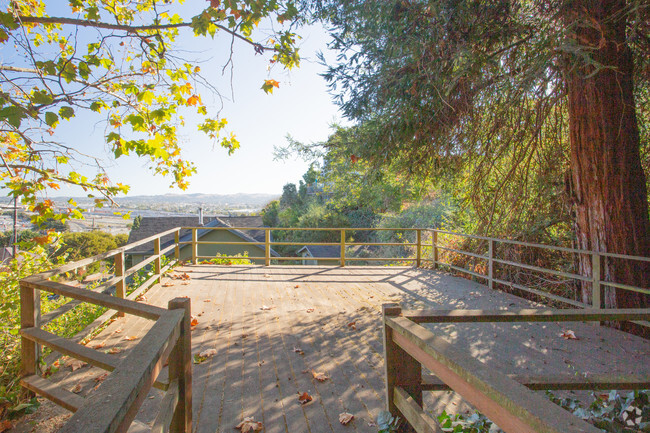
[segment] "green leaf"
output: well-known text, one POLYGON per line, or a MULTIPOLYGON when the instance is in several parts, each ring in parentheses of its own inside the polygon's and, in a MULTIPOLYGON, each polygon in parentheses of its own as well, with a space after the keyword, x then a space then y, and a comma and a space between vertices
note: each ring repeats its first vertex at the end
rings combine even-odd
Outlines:
POLYGON ((55 127, 58 123, 59 122, 59 118, 57 114, 53 112, 46 112, 45 115, 45 121, 47 125, 51 127, 55 127))
POLYGON ((12 106, 5 107, 0 110, 0 118, 5 120, 14 127, 19 128, 21 123, 22 119, 26 117, 25 113, 20 107, 12 106))
POLYGON ((47 105, 52 103, 53 102, 53 98, 51 94, 45 90, 40 90, 42 91, 36 91, 32 93, 32 101, 37 104, 43 105, 47 105))
POLYGON ((63 106, 59 111, 59 115, 63 118, 67 120, 74 116, 74 112, 73 108, 68 106, 63 106))

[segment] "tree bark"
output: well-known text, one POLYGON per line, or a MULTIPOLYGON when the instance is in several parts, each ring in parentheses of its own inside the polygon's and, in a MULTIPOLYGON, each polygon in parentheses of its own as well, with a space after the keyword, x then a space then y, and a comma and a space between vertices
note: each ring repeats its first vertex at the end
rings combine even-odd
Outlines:
MULTIPOLYGON (((568 0, 562 12, 570 29, 570 38, 582 47, 582 51, 590 56, 591 63, 578 56, 567 57, 565 74, 568 93, 571 153, 572 193, 575 206, 577 247, 582 249, 641 256, 650 256, 650 224, 648 213, 646 182, 639 153, 640 139, 635 107, 633 73, 634 65, 632 53, 626 42, 625 0, 568 0)), ((603 279, 643 287, 649 287, 650 269, 645 262, 602 258, 603 279)), ((647 296, 638 293, 605 287, 603 297, 605 308, 644 307, 648 305, 647 296)), ((580 272, 591 275, 591 256, 579 255, 580 272)), ((583 302, 591 303, 591 284, 583 284, 581 294, 583 302)))

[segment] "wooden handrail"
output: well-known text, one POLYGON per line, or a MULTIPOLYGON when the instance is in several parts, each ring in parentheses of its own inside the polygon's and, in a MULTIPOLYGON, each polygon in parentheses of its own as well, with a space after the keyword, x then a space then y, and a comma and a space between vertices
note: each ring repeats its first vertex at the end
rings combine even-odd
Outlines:
POLYGON ((646 389, 649 384, 648 377, 601 375, 590 377, 546 377, 508 376, 498 372, 459 350, 418 323, 553 321, 592 321, 646 319, 650 318, 650 309, 628 310, 549 310, 529 309, 510 311, 454 310, 441 311, 433 310, 402 311, 397 304, 385 304, 383 310, 386 398, 386 407, 393 415, 404 418, 417 433, 441 432, 440 428, 434 419, 427 415, 422 406, 422 392, 450 389, 455 391, 489 418, 507 433, 533 433, 550 432, 561 433, 582 432, 595 433, 599 430, 541 396, 530 391, 526 387, 538 390, 550 389, 583 390, 615 386, 624 389, 646 389), (422 377, 422 367, 427 367, 436 377, 422 377))
POLYGON ((109 252, 62 266, 21 280, 21 321, 22 385, 29 390, 46 397, 75 413, 60 432, 99 432, 127 431, 145 397, 152 386, 168 391, 174 398, 167 398, 157 425, 165 431, 191 433, 191 347, 189 298, 177 298, 169 302, 168 309, 125 299, 125 278, 153 262, 154 275, 134 291, 139 292, 156 282, 169 267, 162 268, 162 255, 178 248, 179 227, 109 252), (83 301, 115 310, 119 314, 131 314, 156 321, 132 351, 120 360, 40 329, 40 296, 36 295, 37 291, 52 292, 73 300, 44 316, 46 320, 54 320, 83 301), (112 372, 95 393, 84 399, 61 388, 51 382, 37 376, 40 349, 41 345, 112 372), (108 258, 115 258, 114 276, 93 290, 74 287, 49 278, 108 258), (148 242, 154 242, 154 255, 127 270, 124 265, 124 252, 148 242), (157 377, 166 361, 170 367, 171 392, 168 384, 157 381, 157 377), (174 233, 176 244, 161 249, 161 237, 174 233), (116 286, 116 297, 106 293, 112 286, 116 286), (172 418, 166 416, 171 409, 172 418), (161 420, 171 424, 168 428, 161 420))

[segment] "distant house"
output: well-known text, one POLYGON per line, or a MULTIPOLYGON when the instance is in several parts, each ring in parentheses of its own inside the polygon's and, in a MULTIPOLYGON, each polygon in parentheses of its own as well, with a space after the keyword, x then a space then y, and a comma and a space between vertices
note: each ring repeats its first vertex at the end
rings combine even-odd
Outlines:
POLYGON ((340 256, 341 248, 340 246, 324 245, 309 245, 301 248, 298 253, 302 258, 302 265, 336 265, 340 264, 340 256))
MULTIPOLYGON (((142 217, 138 227, 132 229, 129 236, 128 243, 132 243, 177 227, 206 227, 197 231, 197 240, 210 243, 198 245, 198 256, 214 257, 218 254, 228 256, 247 253, 249 257, 261 259, 251 261, 257 264, 264 264, 265 250, 265 232, 261 216, 213 217, 186 216, 182 217, 142 217), (210 242, 259 242, 258 244, 234 245, 219 245, 210 242), (209 230, 208 227, 229 227, 229 230, 209 230), (236 230, 237 227, 246 228, 250 227, 254 230, 236 230)), ((153 254, 153 241, 128 251, 127 255, 131 257, 131 264, 136 264, 153 254)), ((183 244, 180 249, 180 260, 190 260, 192 256, 191 244, 183 244)), ((180 231, 179 242, 192 242, 192 232, 188 228, 180 231)), ((174 243, 174 234, 164 236, 161 240, 161 250, 174 243)), ((270 248, 270 257, 276 257, 280 256, 274 250, 270 248)), ((169 252, 167 256, 173 256, 173 252, 169 252)))

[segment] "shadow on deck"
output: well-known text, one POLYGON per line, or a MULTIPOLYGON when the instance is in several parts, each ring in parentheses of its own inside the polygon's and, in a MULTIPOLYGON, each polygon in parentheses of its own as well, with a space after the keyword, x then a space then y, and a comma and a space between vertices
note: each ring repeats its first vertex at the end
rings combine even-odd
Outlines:
MULTIPOLYGON (((217 354, 193 366, 193 432, 230 432, 245 416, 263 422, 266 432, 333 432, 344 431, 377 432, 373 421, 384 405, 381 304, 399 302, 406 308, 477 309, 498 309, 530 307, 535 304, 470 281, 438 272, 408 267, 303 267, 220 266, 200 265, 175 268, 174 274, 187 273, 191 278, 186 281, 166 277, 145 295, 147 303, 163 306, 173 297, 186 296, 191 299, 192 311, 198 322, 192 333, 192 354, 215 348, 217 354), (342 411, 354 414, 356 419, 347 427, 339 423, 338 416, 342 411), (298 395, 304 391, 313 396, 313 402, 304 405, 299 404, 298 395), (317 381, 311 372, 324 373, 330 378, 323 382, 317 381)), ((472 356, 504 373, 523 374, 546 374, 569 373, 586 376, 598 373, 631 373, 649 376, 650 366, 646 361, 650 351, 650 342, 612 329, 581 323, 458 323, 426 326, 472 356), (559 336, 569 326, 580 340, 565 340, 559 336)), ((126 338, 143 336, 152 324, 144 319, 129 316, 115 320, 88 345, 102 345, 102 350, 130 348, 135 344, 126 338)), ((64 367, 53 378, 69 390, 80 385, 82 395, 92 393, 103 371, 93 367, 84 367, 73 372, 64 367)), ((154 389, 141 408, 137 419, 146 425, 152 421, 163 393, 154 389)), ((439 408, 460 403, 452 392, 429 393, 426 409, 439 408)), ((38 414, 33 423, 23 422, 15 431, 45 431, 38 414)), ((45 413, 60 413, 49 407, 45 413)))

